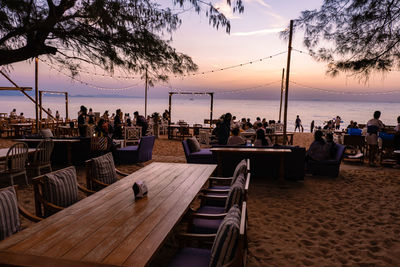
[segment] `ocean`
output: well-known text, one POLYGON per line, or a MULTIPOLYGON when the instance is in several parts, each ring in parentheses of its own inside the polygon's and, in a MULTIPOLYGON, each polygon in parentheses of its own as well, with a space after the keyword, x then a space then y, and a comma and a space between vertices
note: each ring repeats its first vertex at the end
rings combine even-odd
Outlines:
MULTIPOLYGON (((381 119, 385 125, 397 125, 396 119, 400 114, 400 105, 396 103, 374 102, 316 101, 309 101, 289 100, 288 109, 288 130, 293 132, 296 115, 300 116, 305 131, 309 131, 311 121, 314 120, 316 126, 322 126, 324 122, 338 116, 342 118, 342 127, 346 127, 351 120, 364 124, 371 118, 374 111, 379 109, 382 113, 381 119)), ((214 109, 213 118, 217 118, 226 112, 230 112, 239 119, 243 117, 252 119, 250 121, 255 121, 256 117, 265 118, 268 120, 278 120, 279 114, 279 100, 257 100, 235 99, 214 99, 214 109)), ((140 114, 144 114, 144 98, 125 98, 117 97, 113 98, 95 97, 69 97, 69 118, 77 118, 77 113, 82 104, 96 112, 103 114, 104 110, 109 110, 110 115, 120 108, 123 113, 132 113, 138 110, 140 114)), ((203 120, 210 118, 210 97, 208 96, 174 95, 172 99, 172 121, 185 120, 190 124, 197 123, 203 123, 203 120)), ((24 96, 0 96, 0 112, 9 113, 15 107, 18 113, 24 112, 25 117, 35 118, 34 104, 24 96)), ((43 98, 43 105, 46 109, 50 108, 54 115, 56 110, 59 110, 61 117, 65 117, 65 101, 63 96, 45 96, 43 98)), ((168 109, 168 97, 163 98, 152 98, 148 99, 148 114, 155 112, 162 114, 165 109, 168 109)), ((282 122, 283 120, 283 108, 282 110, 282 122)), ((43 117, 47 117, 44 112, 43 117)))

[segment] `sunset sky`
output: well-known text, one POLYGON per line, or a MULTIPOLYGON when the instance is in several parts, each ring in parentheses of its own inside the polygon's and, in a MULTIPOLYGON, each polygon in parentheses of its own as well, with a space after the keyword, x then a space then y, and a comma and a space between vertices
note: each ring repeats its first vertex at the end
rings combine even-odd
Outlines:
MULTIPOLYGON (((200 74, 188 77, 171 77, 168 84, 158 84, 150 90, 150 97, 166 97, 169 90, 196 91, 215 91, 217 97, 234 98, 276 98, 279 94, 282 68, 286 67, 287 53, 282 54, 260 62, 259 59, 268 57, 287 50, 287 42, 279 37, 279 32, 289 25, 289 20, 297 18, 302 10, 319 8, 323 0, 305 0, 301 1, 285 0, 244 0, 245 10, 243 14, 231 14, 225 0, 214 1, 231 21, 232 29, 229 35, 222 29, 217 30, 209 25, 207 17, 203 13, 199 15, 192 9, 179 10, 183 22, 179 30, 172 35, 172 46, 179 51, 191 56, 198 65, 200 74), (231 66, 255 60, 255 63, 232 69, 206 74, 200 73, 231 66)), ((308 55, 293 51, 292 58, 290 93, 291 97, 307 99, 348 99, 400 101, 400 93, 395 93, 376 96, 352 96, 322 92, 317 89, 325 89, 331 91, 347 91, 369 93, 399 90, 400 79, 398 70, 383 75, 379 74, 373 75, 367 82, 361 81, 354 77, 344 75, 334 78, 325 75, 326 63, 317 63, 308 55)), ((131 96, 143 96, 144 92, 143 80, 137 79, 129 80, 97 76, 82 73, 78 79, 95 87, 116 88, 122 88, 131 87, 127 90, 100 90, 74 81, 51 69, 44 63, 40 63, 40 78, 39 83, 42 90, 68 91, 72 95, 89 95, 112 94, 131 96)), ((10 75, 21 86, 34 86, 34 64, 26 61, 14 65, 10 75)), ((297 32, 294 37, 293 49, 307 51, 302 44, 302 32, 297 32)), ((105 73, 101 70, 87 67, 88 72, 105 73)), ((163 4, 170 5, 171 0, 162 0, 163 4)), ((2 85, 6 86, 7 81, 3 80, 2 85)), ((123 73, 115 73, 115 75, 126 75, 123 73)))

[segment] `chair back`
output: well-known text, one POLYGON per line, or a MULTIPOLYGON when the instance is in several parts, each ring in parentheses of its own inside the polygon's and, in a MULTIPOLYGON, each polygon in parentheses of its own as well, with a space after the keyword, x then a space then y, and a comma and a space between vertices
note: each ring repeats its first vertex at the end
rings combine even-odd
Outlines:
POLYGON ((41 217, 47 217, 77 202, 78 200, 78 191, 76 171, 74 165, 66 168, 55 171, 32 179, 34 189, 35 201, 35 206, 36 216, 41 217))
POLYGON ((155 141, 155 136, 151 135, 152 136, 143 136, 140 140, 140 142, 138 148, 139 158, 139 162, 142 162, 147 161, 152 159, 152 153, 155 141))
POLYGON ((210 266, 215 267, 215 266, 232 267, 246 266, 246 252, 245 252, 247 245, 247 206, 245 201, 238 207, 234 207, 235 211, 227 215, 221 223, 217 232, 211 251, 210 266))
POLYGON ((197 136, 200 134, 200 130, 202 127, 202 125, 200 124, 194 124, 193 127, 193 133, 196 137, 197 136))
POLYGON ((198 133, 199 143, 202 144, 206 144, 208 146, 210 143, 210 132, 206 130, 203 130, 199 129, 199 135, 198 133))
POLYGON ((188 139, 182 141, 183 148, 185 155, 187 162, 190 156, 190 152, 191 154, 190 150, 187 140, 188 139))
POLYGON ((28 147, 26 143, 17 143, 12 146, 9 149, 6 156, 5 165, 6 170, 11 171, 15 171, 24 170, 25 168, 26 161, 28 156, 28 147))
POLYGON ((85 161, 86 173, 86 185, 88 189, 92 190, 97 191, 117 181, 117 175, 112 154, 111 152, 104 155, 85 161))
POLYGON ((185 136, 189 135, 189 125, 187 124, 180 124, 179 131, 180 135, 185 136))
POLYGON ((18 204, 16 192, 13 186, 11 186, 0 190, 0 241, 12 235, 20 230, 21 224, 19 217, 18 204))
POLYGON ((36 148, 33 159, 33 163, 36 164, 46 164, 50 163, 51 159, 51 155, 54 147, 54 141, 51 139, 45 139, 41 141, 36 148))
POLYGON ((107 151, 108 149, 108 138, 106 137, 93 137, 92 135, 91 140, 91 151, 107 151))
POLYGON ((123 129, 125 130, 124 139, 125 147, 129 142, 133 142, 137 143, 140 139, 142 134, 142 127, 138 126, 127 126, 123 129))

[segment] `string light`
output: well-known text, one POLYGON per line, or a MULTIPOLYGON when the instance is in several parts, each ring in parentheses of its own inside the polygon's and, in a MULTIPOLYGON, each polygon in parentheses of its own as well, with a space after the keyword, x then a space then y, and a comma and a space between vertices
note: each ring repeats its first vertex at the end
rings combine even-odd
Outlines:
POLYGON ((200 75, 204 75, 206 74, 218 72, 230 69, 241 67, 255 63, 258 63, 268 59, 270 59, 279 55, 287 53, 287 51, 283 51, 266 57, 250 61, 239 64, 234 65, 226 67, 215 69, 207 71, 200 72, 189 74, 179 76, 177 75, 176 74, 175 78, 184 77, 188 77, 200 75))
POLYGON ((59 73, 73 80, 89 87, 91 87, 98 90, 109 91, 123 91, 131 89, 142 83, 140 82, 126 87, 118 88, 111 88, 95 85, 84 81, 80 79, 69 74, 65 73, 60 70, 57 69, 52 65, 45 61, 41 60, 41 61, 47 65, 52 69, 56 70, 59 73))
POLYGON ((302 84, 294 81, 290 81, 290 83, 295 84, 301 87, 319 91, 321 92, 333 94, 349 95, 360 96, 380 95, 392 94, 396 93, 400 93, 400 90, 395 90, 380 92, 355 92, 339 91, 331 90, 315 87, 302 84))

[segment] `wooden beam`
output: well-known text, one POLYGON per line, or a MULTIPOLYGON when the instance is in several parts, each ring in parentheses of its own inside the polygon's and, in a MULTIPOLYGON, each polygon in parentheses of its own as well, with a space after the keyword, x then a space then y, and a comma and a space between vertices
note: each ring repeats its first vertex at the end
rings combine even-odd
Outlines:
POLYGON ((9 91, 7 90, 12 91, 22 91, 20 90, 27 91, 32 91, 32 87, 17 87, 19 88, 15 87, 0 87, 0 90, 6 91, 5 90, 9 91))

